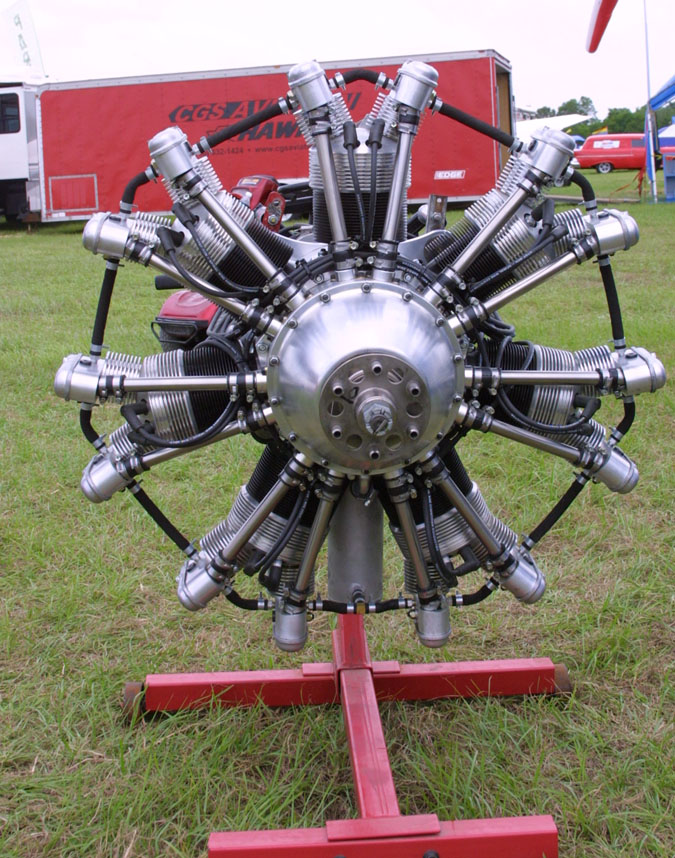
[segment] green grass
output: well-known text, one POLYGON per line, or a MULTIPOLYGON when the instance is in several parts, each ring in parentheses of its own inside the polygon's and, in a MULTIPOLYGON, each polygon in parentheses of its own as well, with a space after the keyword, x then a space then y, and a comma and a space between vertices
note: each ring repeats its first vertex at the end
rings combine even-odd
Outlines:
MULTIPOLYGON (((53 375, 65 353, 87 349, 103 264, 80 248, 79 225, 0 232, 1 507, 2 605, 0 612, 0 854, 5 858, 146 858, 203 855, 210 830, 322 825, 326 819, 356 815, 339 708, 187 712, 127 728, 118 712, 122 684, 152 672, 281 667, 330 658, 330 616, 314 619, 305 653, 285 656, 272 647, 269 616, 246 615, 219 600, 197 616, 186 613, 174 597, 174 579, 182 558, 126 493, 96 507, 78 491, 80 473, 92 452, 77 429, 77 407, 53 397, 53 375)), ((366 620, 373 658, 426 661, 547 655, 568 665, 576 688, 571 699, 479 700, 381 706, 402 813, 438 813, 440 818, 552 813, 560 830, 560 854, 566 858, 671 858, 675 852, 673 730, 673 395, 669 388, 639 399, 637 421, 623 447, 640 465, 641 481, 631 496, 614 496, 601 486, 591 486, 535 553, 550 585, 542 602, 528 608, 501 592, 480 607, 453 613, 454 635, 441 653, 420 648, 406 615, 396 613, 366 620)), ((673 208, 643 204, 630 209, 641 225, 641 242, 614 262, 629 342, 655 350, 671 371, 675 364, 672 332, 673 208)), ((201 536, 227 513, 237 487, 246 480, 259 451, 254 442, 238 439, 156 469, 143 482, 150 494, 191 538, 201 536)), ((464 440, 460 453, 494 512, 517 530, 530 529, 572 479, 569 467, 534 451, 483 435, 464 440)), ((581 348, 610 340, 610 332, 596 266, 588 264, 547 283, 503 312, 523 336, 554 347, 581 348)), ((106 340, 114 350, 145 354, 157 348, 148 326, 162 302, 145 270, 129 263, 120 275, 106 340)), ((387 541, 387 584, 395 591, 401 586, 400 559, 387 541)), ((96 417, 97 426, 115 427, 121 420, 114 406, 96 417)), ((618 403, 606 400, 599 416, 607 424, 619 418, 618 403)))

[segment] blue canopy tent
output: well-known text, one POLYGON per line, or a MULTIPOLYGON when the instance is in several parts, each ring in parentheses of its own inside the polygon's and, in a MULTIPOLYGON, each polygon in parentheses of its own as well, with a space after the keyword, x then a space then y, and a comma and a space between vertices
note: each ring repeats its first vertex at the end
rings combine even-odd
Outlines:
POLYGON ((657 198, 656 193, 654 149, 655 142, 652 132, 653 125, 651 111, 654 111, 667 104, 675 98, 675 75, 653 96, 649 100, 648 108, 645 112, 645 136, 647 148, 646 159, 647 173, 654 197, 655 202, 657 198))
POLYGON ((661 148, 665 147, 675 147, 675 123, 667 127, 660 129, 658 133, 659 145, 661 148))
POLYGON ((649 105, 652 110, 656 110, 668 104, 670 101, 675 100, 675 76, 673 76, 651 99, 650 97, 649 105))

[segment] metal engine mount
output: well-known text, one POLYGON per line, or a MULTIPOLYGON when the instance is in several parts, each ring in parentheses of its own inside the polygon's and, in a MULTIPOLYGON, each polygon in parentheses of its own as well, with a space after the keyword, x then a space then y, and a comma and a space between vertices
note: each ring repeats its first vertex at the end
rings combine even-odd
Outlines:
POLYGON ((308 614, 320 610, 359 614, 404 608, 414 619, 420 641, 438 647, 450 636, 449 608, 479 602, 499 588, 530 604, 542 597, 546 583, 530 552, 588 481, 602 482, 613 492, 628 492, 638 483, 637 467, 617 446, 633 421, 635 395, 656 390, 665 384, 664 368, 654 353, 625 343, 609 256, 638 242, 638 227, 629 213, 597 210, 591 188, 570 168, 573 140, 561 132, 543 128, 527 145, 510 137, 510 155, 495 188, 471 205, 455 225, 423 232, 419 215, 407 220, 412 146, 425 111, 451 116, 434 91, 438 76, 432 67, 414 60, 404 64, 393 81, 380 74, 365 75, 381 89, 370 112, 355 124, 339 91, 342 75, 329 81, 318 63, 301 63, 289 72, 290 93, 279 101, 279 112, 292 111, 308 146, 313 219, 273 232, 253 209, 224 189, 207 157, 209 149, 227 137, 227 129, 192 146, 179 128, 163 129, 149 141, 151 166, 131 182, 118 213, 96 213, 84 229, 84 247, 106 258, 106 271, 89 354, 69 354, 55 376, 56 394, 81 403, 81 424, 97 452, 83 473, 82 491, 96 503, 128 488, 187 556, 178 578, 178 598, 188 610, 202 609, 218 594, 247 610, 274 610, 274 638, 282 650, 298 650, 306 642, 308 614), (258 464, 225 519, 214 524, 195 547, 148 499, 135 478, 163 462, 246 432, 264 446, 258 464), (137 261, 209 301, 217 309, 198 344, 144 357, 102 351, 103 332, 119 260, 137 261), (459 455, 475 431, 490 432, 569 462, 577 470, 570 487, 548 516, 524 539, 493 515, 459 455), (561 271, 597 259, 608 301, 613 343, 573 352, 516 339, 514 328, 499 315, 502 308, 561 271), (382 598, 382 513, 404 558, 404 595, 382 598), (173 205, 174 219, 132 210, 136 187, 161 177, 173 205), (582 186, 585 207, 556 214, 546 188, 572 180, 582 186), (125 422, 106 439, 91 427, 92 408, 110 401, 120 404, 125 422), (608 431, 594 416, 607 393, 623 399, 625 416, 618 426, 608 431), (326 598, 318 593, 314 566, 327 535, 329 555, 326 598), (256 575, 267 596, 244 598, 235 588, 237 574, 256 575), (460 594, 459 579, 482 570, 483 583, 460 594))

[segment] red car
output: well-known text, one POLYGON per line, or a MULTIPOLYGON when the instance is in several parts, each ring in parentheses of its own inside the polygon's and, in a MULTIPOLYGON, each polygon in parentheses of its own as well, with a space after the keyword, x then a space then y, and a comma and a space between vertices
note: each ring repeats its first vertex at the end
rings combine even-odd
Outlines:
MULTIPOLYGON (((582 168, 593 167, 600 173, 608 173, 615 169, 640 169, 645 165, 646 157, 645 135, 638 133, 623 133, 621 134, 606 134, 592 135, 587 138, 582 147, 575 151, 576 164, 582 168)), ((657 163, 661 158, 657 156, 657 163)), ((663 151, 671 151, 670 148, 663 151)))

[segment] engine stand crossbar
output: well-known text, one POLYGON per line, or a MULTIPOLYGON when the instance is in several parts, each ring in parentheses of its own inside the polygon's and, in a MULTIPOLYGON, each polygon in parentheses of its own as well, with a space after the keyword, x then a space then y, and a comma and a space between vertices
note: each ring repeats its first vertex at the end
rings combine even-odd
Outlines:
POLYGON ((183 674, 179 675, 155 674, 146 677, 142 696, 145 712, 164 712, 210 705, 213 701, 225 706, 252 705, 261 702, 268 706, 341 703, 360 818, 329 821, 321 828, 211 833, 208 844, 208 858, 368 858, 375 856, 397 858, 558 858, 557 829, 550 815, 449 821, 440 821, 435 814, 405 816, 400 813, 379 712, 378 701, 435 699, 459 697, 553 694, 566 689, 566 669, 546 658, 402 665, 395 661, 371 662, 362 615, 340 615, 333 636, 334 662, 304 664, 301 669, 183 674))

